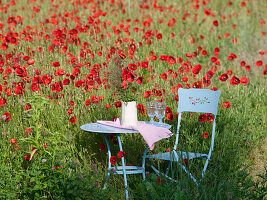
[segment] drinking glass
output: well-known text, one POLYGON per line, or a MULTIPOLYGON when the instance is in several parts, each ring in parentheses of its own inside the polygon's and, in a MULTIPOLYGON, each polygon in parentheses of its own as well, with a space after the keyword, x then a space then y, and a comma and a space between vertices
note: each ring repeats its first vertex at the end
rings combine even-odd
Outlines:
POLYGON ((162 102, 158 102, 157 104, 156 111, 156 115, 159 120, 160 125, 161 124, 163 123, 162 120, 164 118, 165 114, 166 103, 162 102))
POLYGON ((156 112, 157 102, 155 102, 151 101, 153 102, 149 102, 145 103, 147 104, 147 111, 148 115, 150 118, 150 123, 153 123, 154 122, 153 118, 156 116, 156 112))

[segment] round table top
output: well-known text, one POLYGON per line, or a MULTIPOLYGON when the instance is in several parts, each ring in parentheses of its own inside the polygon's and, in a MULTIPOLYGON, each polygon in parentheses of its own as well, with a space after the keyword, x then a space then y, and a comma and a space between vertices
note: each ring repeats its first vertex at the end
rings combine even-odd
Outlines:
MULTIPOLYGON (((84 131, 88 132, 105 133, 139 133, 138 131, 131 129, 120 128, 111 126, 98 123, 90 123, 80 126, 80 128, 84 131)), ((151 123, 148 121, 146 121, 147 124, 151 124, 160 127, 162 127, 170 129, 171 127, 171 125, 164 123, 155 122, 151 123)))

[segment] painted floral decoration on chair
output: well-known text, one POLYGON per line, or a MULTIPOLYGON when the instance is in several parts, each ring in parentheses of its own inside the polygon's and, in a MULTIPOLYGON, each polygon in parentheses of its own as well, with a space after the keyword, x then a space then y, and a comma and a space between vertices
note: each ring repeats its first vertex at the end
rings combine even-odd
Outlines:
POLYGON ((209 102, 207 97, 203 97, 203 99, 199 98, 193 99, 193 97, 189 97, 189 103, 194 105, 199 103, 202 104, 207 103, 211 103, 209 102))

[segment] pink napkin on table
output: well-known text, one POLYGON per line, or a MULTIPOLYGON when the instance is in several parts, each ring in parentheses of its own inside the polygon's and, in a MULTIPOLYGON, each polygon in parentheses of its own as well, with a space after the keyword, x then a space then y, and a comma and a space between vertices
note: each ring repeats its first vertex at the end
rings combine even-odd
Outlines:
POLYGON ((130 129, 137 130, 143 137, 145 141, 148 145, 151 151, 152 150, 154 149, 154 143, 155 143, 162 139, 167 138, 168 138, 174 134, 168 129, 163 127, 159 127, 149 124, 147 124, 144 122, 139 121, 137 126, 122 126, 120 122, 119 118, 117 118, 116 121, 97 121, 97 123, 101 123, 102 124, 120 128, 130 129))

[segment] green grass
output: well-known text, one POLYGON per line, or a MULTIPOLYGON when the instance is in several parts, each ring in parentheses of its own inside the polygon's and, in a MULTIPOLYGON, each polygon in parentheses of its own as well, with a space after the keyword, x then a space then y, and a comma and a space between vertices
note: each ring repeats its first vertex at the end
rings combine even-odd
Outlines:
MULTIPOLYGON (((99 120, 112 120, 114 116, 120 117, 121 109, 114 106, 115 101, 121 100, 119 95, 114 95, 114 88, 107 89, 109 81, 93 88, 75 87, 75 81, 85 79, 95 65, 101 65, 99 78, 104 81, 106 72, 116 73, 118 69, 114 62, 105 60, 112 46, 122 50, 128 55, 128 47, 132 42, 137 47, 132 60, 128 57, 122 62, 126 67, 129 63, 148 61, 149 68, 136 70, 137 76, 143 76, 144 82, 141 86, 137 85, 136 98, 137 103, 144 105, 146 101, 163 99, 175 116, 178 104, 174 99, 172 88, 179 84, 186 87, 181 77, 187 76, 190 87, 195 81, 200 81, 206 72, 214 68, 215 64, 211 62, 216 46, 220 49, 218 56, 220 62, 208 88, 217 87, 221 92, 216 123, 216 137, 212 157, 201 185, 198 188, 174 162, 172 172, 177 179, 178 183, 170 183, 162 178, 163 183, 158 184, 157 177, 148 165, 146 169, 149 174, 144 183, 141 176, 128 176, 130 199, 266 199, 266 167, 254 172, 257 161, 256 151, 266 145, 266 106, 266 76, 262 74, 266 67, 266 53, 260 56, 259 51, 266 51, 266 35, 260 34, 266 30, 266 24, 260 22, 266 19, 266 1, 246 1, 246 7, 240 7, 241 0, 233 1, 233 6, 227 6, 227 1, 211 1, 204 5, 199 1, 199 9, 195 9, 192 1, 158 1, 157 5, 165 7, 162 11, 153 9, 152 1, 146 1, 150 9, 140 9, 141 1, 96 1, 80 3, 76 1, 16 1, 16 5, 4 0, 0 5, 1 10, 0 21, 4 28, 0 30, 2 44, 8 43, 8 50, 0 49, 4 64, 0 64, 3 71, 0 78, 2 88, 0 96, 6 99, 7 104, 0 107, 1 116, 8 111, 11 115, 11 120, 5 123, 3 117, 0 126, 1 137, 0 144, 0 199, 125 199, 123 176, 112 175, 107 190, 101 190, 106 179, 107 151, 100 151, 99 145, 104 143, 104 138, 99 134, 82 132, 81 125, 99 120), (71 56, 66 54, 70 53, 77 59, 76 63, 91 63, 90 67, 82 66, 74 81, 60 92, 52 91, 50 85, 70 77, 64 76, 54 78, 48 87, 40 83, 40 91, 42 98, 29 89, 32 83, 31 78, 37 75, 33 72, 40 68, 42 74, 54 75, 55 68, 51 64, 58 60, 61 69, 65 69, 65 73, 72 74, 75 64, 71 64, 71 56), (19 59, 17 65, 26 68, 29 81, 24 80, 13 72, 7 77, 5 73, 8 68, 15 68, 15 62, 5 60, 8 53, 19 59), (179 73, 180 63, 171 65, 158 59, 161 54, 191 62, 188 73, 179 73), (67 36, 60 39, 69 47, 66 53, 61 53, 61 47, 57 47, 50 53, 48 49, 52 47, 53 31, 59 29, 67 36), (100 23, 95 25, 95 29, 88 22, 88 17, 93 15, 99 9, 106 12, 106 16, 99 15, 100 23), (89 31, 79 31, 75 38, 80 40, 79 46, 71 42, 70 30, 89 25, 89 31), (229 81, 232 76, 249 78, 248 84, 231 85, 229 81), (153 89, 165 91, 162 97, 152 95, 149 99, 144 98, 144 92, 153 89), (118 29, 120 22, 125 27, 129 24, 129 35, 121 29, 120 35, 113 34, 112 25, 118 29), (9 44, 7 37, 10 32, 17 33, 18 45, 9 44), (25 93, 14 96, 18 81, 25 84, 25 93), (178 72, 178 77, 173 79, 170 73, 166 81, 161 78, 161 74, 170 70, 178 72), (12 16, 22 16, 22 23, 8 24, 7 19, 12 16), (231 69, 233 73, 226 82, 219 81, 218 77, 231 69), (89 45, 86 59, 80 56, 84 41, 89 45), (193 77, 191 71, 196 64, 200 64, 202 68, 199 74, 193 77), (22 56, 28 56, 35 61, 34 65, 28 65, 22 56), (252 67, 249 71, 239 65, 242 60, 252 67), (91 102, 93 94, 103 99, 96 103, 91 102), (207 50, 208 55, 203 57, 196 47, 207 50), (198 56, 190 59, 184 54, 197 52, 198 56), (170 28, 167 24, 173 17, 177 22, 170 28), (77 122, 73 124, 68 121, 72 116, 77 116, 77 122), (232 52, 238 57, 232 61, 227 60, 232 52), (227 101, 231 103, 230 109, 220 106, 227 101), (148 38, 143 35, 150 30, 155 34, 148 38), (210 10, 215 16, 203 14, 204 9, 210 10), (32 104, 32 109, 25 111, 26 103, 32 104), (157 56, 157 60, 148 60, 152 53, 157 56), (156 33, 162 33, 162 40, 156 39, 156 33), (256 67, 257 60, 262 60, 263 66, 256 67), (40 12, 35 13, 32 7, 40 7, 40 12), (27 35, 32 37, 33 41, 24 41, 27 35), (119 39, 129 38, 130 41, 115 42, 119 39), (29 161, 23 157, 28 154, 33 158, 29 161), (87 99, 91 100, 90 106, 84 106, 87 99), (218 20, 219 27, 213 25, 213 20, 218 20), (31 128, 33 133, 25 133, 26 128, 31 128), (185 13, 190 13, 185 20, 181 20, 185 13), (52 24, 54 14, 58 24, 52 24), (68 109, 73 109, 73 114, 67 115, 68 109), (17 139, 16 144, 11 144, 10 139, 17 139), (134 32, 133 27, 138 27, 140 32, 134 32), (90 51, 94 53, 94 58, 90 58, 90 51), (45 40, 47 33, 52 39, 45 40), (238 43, 231 42, 236 36, 238 43), (33 147, 37 148, 37 154, 32 151, 33 147), (69 105, 70 100, 74 101, 74 106, 69 105), (230 33, 229 37, 225 38, 224 33, 230 33), (146 40, 151 40, 151 45, 146 44, 146 40), (102 50, 102 57, 96 54, 102 50), (42 51, 38 52, 38 47, 43 47, 42 51), (112 106, 108 109, 104 106, 108 104, 112 106), (47 149, 42 145, 48 143, 47 149), (6 94, 9 88, 11 95, 6 94), (195 42, 189 43, 193 37, 195 42), (106 38, 108 31, 111 36, 106 38), (109 67, 103 66, 104 61, 109 67), (140 23, 134 23, 137 18, 140 23), (174 38, 169 35, 175 33, 174 38), (197 21, 193 18, 197 15, 197 21)), ((198 114, 185 114, 182 123, 179 148, 191 151, 208 151, 211 137, 203 139, 202 134, 205 130, 211 133, 211 126, 208 122, 202 123, 198 122, 198 114)), ((145 144, 141 135, 135 134, 122 135, 127 164, 140 165, 145 144)), ((175 137, 157 143, 154 151, 148 153, 159 153, 173 147, 175 137)), ((203 165, 202 161, 192 161, 189 169, 199 177, 203 165)), ((177 117, 172 122, 164 117, 164 122, 172 125, 172 132, 176 133, 177 117)), ((138 120, 149 120, 149 116, 138 113, 138 120)), ((112 155, 117 155, 119 146, 113 143, 112 155)), ((156 165, 164 169, 168 163, 154 161, 156 165)))

